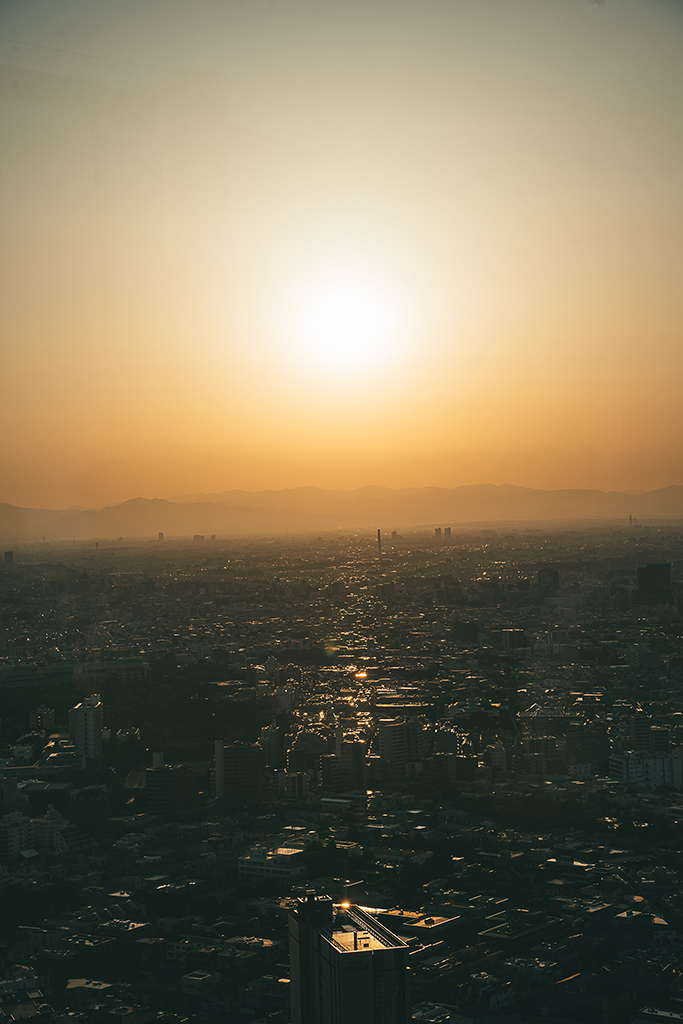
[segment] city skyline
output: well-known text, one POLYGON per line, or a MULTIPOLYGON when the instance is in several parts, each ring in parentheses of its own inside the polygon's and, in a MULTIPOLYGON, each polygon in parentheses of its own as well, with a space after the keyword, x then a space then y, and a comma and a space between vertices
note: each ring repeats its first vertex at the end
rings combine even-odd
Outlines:
POLYGON ((4 0, 0 7, 0 302, 4 325, 0 364, 0 1017, 37 1024, 420 1024, 670 1024, 683 1021, 683 289, 683 7, 680 0, 4 0))
POLYGON ((450 546, 455 538, 462 538, 474 527, 513 529, 539 528, 547 532, 575 526, 634 535, 678 527, 683 516, 683 487, 673 486, 648 492, 628 492, 569 489, 553 491, 505 486, 477 485, 454 488, 404 488, 365 487, 347 491, 318 488, 291 488, 278 491, 252 491, 232 490, 211 494, 193 494, 164 499, 139 498, 94 508, 34 509, 0 504, 0 541, 12 545, 76 541, 158 543, 165 540, 182 543, 224 542, 229 539, 313 534, 323 532, 329 536, 351 534, 372 536, 376 533, 381 560, 382 535, 393 545, 401 530, 408 530, 413 540, 431 533, 436 544, 450 546))

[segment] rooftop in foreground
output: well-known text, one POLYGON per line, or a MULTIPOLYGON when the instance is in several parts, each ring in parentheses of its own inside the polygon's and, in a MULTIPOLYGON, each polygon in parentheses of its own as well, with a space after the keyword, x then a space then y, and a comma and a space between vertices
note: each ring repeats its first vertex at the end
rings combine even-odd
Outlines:
POLYGON ((316 926, 321 936, 325 937, 340 953, 348 953, 407 948, 407 944, 372 916, 356 906, 349 903, 334 905, 328 897, 317 897, 311 892, 306 897, 297 899, 297 918, 308 920, 316 926))

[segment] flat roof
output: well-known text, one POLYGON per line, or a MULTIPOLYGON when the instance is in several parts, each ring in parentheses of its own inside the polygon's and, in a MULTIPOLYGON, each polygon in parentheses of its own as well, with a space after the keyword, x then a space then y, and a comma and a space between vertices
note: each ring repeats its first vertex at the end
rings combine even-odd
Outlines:
POLYGON ((368 949, 372 950, 390 948, 390 945, 382 941, 374 935, 369 932, 358 929, 348 926, 341 929, 334 928, 332 932, 332 937, 335 943, 345 951, 355 952, 368 949))
POLYGON ((401 948, 407 948, 407 944, 377 920, 353 905, 346 906, 342 904, 335 907, 335 913, 332 927, 328 933, 330 939, 341 952, 357 952, 401 948))

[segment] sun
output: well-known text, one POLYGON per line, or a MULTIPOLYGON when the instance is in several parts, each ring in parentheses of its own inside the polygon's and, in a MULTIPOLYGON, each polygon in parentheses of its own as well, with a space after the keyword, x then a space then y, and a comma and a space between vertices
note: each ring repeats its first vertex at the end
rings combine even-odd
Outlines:
POLYGON ((379 361, 389 353, 391 342, 396 333, 397 310, 390 298, 378 288, 361 282, 345 280, 326 283, 305 295, 300 305, 297 320, 297 331, 306 349, 307 356, 340 370, 356 369, 379 361))

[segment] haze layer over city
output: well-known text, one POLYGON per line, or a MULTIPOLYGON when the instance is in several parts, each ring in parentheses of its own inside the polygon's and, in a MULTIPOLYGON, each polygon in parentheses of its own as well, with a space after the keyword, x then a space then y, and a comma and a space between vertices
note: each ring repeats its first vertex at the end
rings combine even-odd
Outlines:
POLYGON ((0 380, 0 1021, 55 1024, 683 1024, 683 475, 682 471, 683 9, 676 0, 7 0, 0 5, 0 89, 3 339, 0 380))

